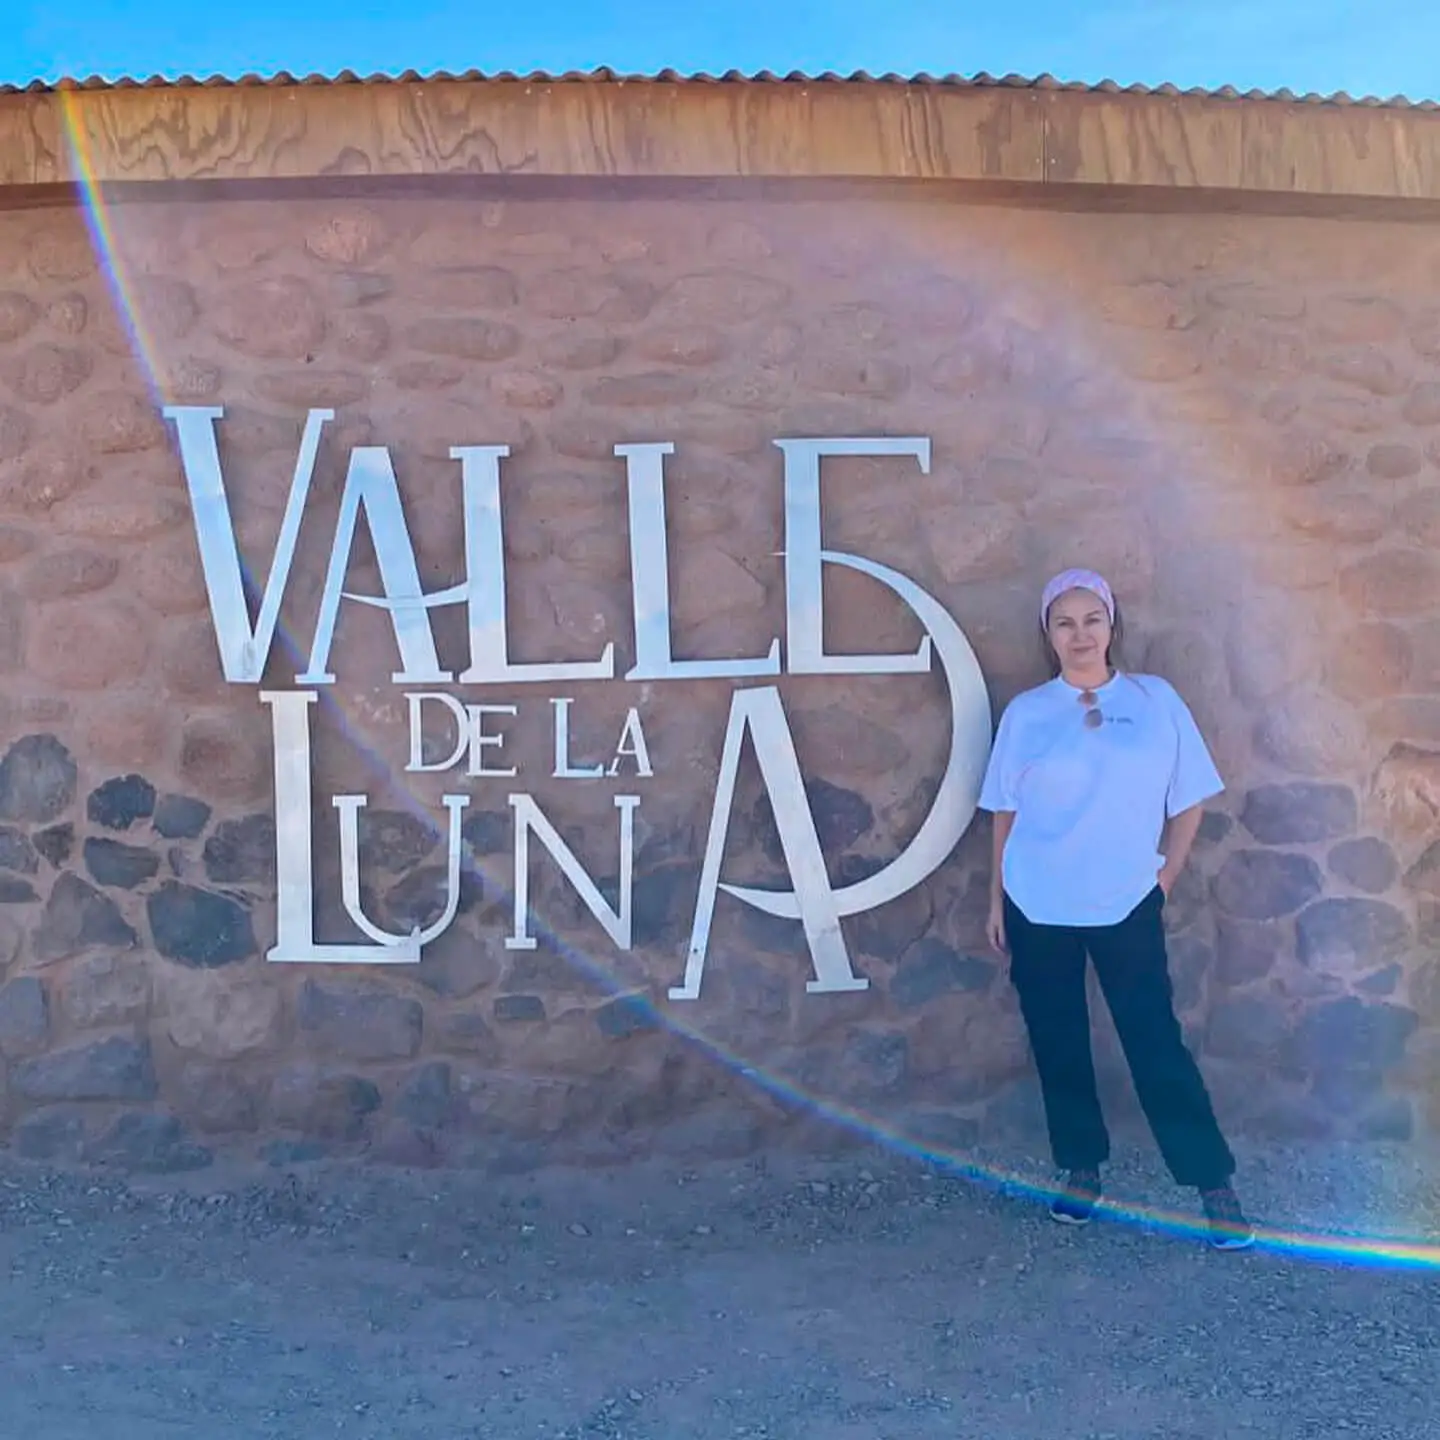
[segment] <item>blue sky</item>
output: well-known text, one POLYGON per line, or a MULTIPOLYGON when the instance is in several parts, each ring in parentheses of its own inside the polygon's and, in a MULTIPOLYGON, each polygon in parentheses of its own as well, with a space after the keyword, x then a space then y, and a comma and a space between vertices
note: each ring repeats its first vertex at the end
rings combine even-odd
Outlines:
POLYGON ((197 5, 191 0, 0 0, 0 82, 96 73, 104 75, 358 70, 588 68, 605 63, 625 70, 741 68, 1053 73, 1065 79, 1275 88, 1440 97, 1440 4, 1435 0, 994 0, 729 0, 523 0, 407 0, 377 5, 358 0, 248 0, 197 5))

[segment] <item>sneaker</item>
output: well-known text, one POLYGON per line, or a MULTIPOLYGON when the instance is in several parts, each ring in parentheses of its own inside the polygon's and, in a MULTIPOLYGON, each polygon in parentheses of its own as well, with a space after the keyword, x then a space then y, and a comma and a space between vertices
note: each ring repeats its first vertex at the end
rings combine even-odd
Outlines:
POLYGON ((1073 1225, 1084 1225, 1090 1221, 1101 1196, 1101 1179, 1098 1169, 1079 1169, 1067 1172, 1064 1185, 1051 1204, 1049 1214, 1056 1222, 1073 1225))
POLYGON ((1226 1186, 1201 1191, 1202 1206, 1210 1228, 1209 1245, 1218 1250, 1239 1250, 1253 1245, 1255 1238, 1253 1227, 1244 1214, 1233 1188, 1226 1186))

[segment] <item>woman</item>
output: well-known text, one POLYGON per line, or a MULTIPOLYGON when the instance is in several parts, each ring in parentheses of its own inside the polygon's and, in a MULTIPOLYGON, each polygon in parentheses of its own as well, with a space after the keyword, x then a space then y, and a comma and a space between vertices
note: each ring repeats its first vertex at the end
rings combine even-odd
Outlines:
POLYGON ((1174 1012, 1162 915, 1165 900, 1184 866, 1200 822, 1202 803, 1225 788, 1189 710, 1171 685, 1159 676, 1123 673, 1114 662, 1124 627, 1108 583, 1092 570, 1066 570, 1045 585, 1040 606, 1040 628, 1052 679, 1015 697, 1001 718, 978 804, 994 814, 994 854, 988 934, 992 947, 1010 956, 1010 968, 1038 1070, 1054 1161, 1066 1175, 1049 1213, 1062 1223, 1085 1224, 1101 1198, 1100 1166, 1109 1158, 1109 1141, 1095 1085, 1086 994, 1086 957, 1093 961, 1148 1121, 1175 1182, 1199 1190, 1213 1246, 1243 1249, 1255 1238, 1229 1182, 1236 1166, 1174 1012))

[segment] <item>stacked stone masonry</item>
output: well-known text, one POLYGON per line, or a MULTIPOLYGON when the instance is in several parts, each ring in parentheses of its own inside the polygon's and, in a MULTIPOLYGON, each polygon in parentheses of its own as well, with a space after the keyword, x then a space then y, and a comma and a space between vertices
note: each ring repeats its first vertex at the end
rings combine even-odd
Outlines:
MULTIPOLYGON (((948 202, 370 196, 119 204, 93 232, 78 209, 0 211, 0 889, 0 1025, 5 1127, 21 1155, 166 1169, 192 1168, 231 1148, 281 1161, 352 1150, 403 1163, 508 1164, 825 1143, 833 1117, 945 1147, 1034 1129, 1037 1100, 1005 972, 982 943, 988 828, 979 816, 949 862, 921 889, 844 927, 866 993, 813 996, 801 928, 721 900, 701 999, 667 1000, 682 971, 731 682, 586 685, 573 710, 576 755, 604 758, 631 704, 640 705, 654 764, 636 824, 635 948, 617 952, 548 858, 532 860, 539 948, 508 951, 511 825, 505 780, 472 781, 461 916, 415 968, 271 966, 276 887, 268 715, 254 688, 222 681, 180 463, 161 403, 223 404, 220 445, 245 560, 263 584, 307 407, 333 407, 268 682, 289 687, 303 666, 350 447, 389 446, 429 589, 460 573, 457 444, 504 443, 513 649, 524 660, 592 658, 612 638, 621 675, 630 663, 629 575, 620 441, 674 440, 668 475, 678 656, 760 655, 783 625, 781 459, 772 439, 796 435, 929 435, 932 471, 886 460, 826 461, 826 543, 893 564, 943 601, 976 647, 996 709, 1039 677, 1032 605, 1047 573, 1083 561, 1109 573, 1127 612, 1129 663, 1169 677, 1190 701, 1228 782, 1167 911, 1177 1002, 1228 1125, 1240 1133, 1408 1138, 1440 1123, 1440 262, 1424 229, 1387 221, 1054 212, 948 202)), ((365 791, 360 853, 369 912, 397 930, 432 919, 444 886, 438 777, 404 775, 405 723, 384 616, 345 605, 315 743, 319 854, 335 854, 331 793, 365 791)), ((785 678, 781 684, 832 876, 858 878, 900 850, 925 813, 949 738, 938 678, 785 678)), ((551 780, 548 690, 516 685, 511 761, 593 874, 614 879, 616 783, 551 780)), ((825 583, 837 649, 913 649, 919 631, 862 576, 836 572, 825 583)), ((783 878, 775 830, 753 768, 742 772, 726 880, 771 884, 783 878)), ((1107 1017, 1095 1007, 1110 1101, 1136 1114, 1107 1017)), ((322 862, 320 939, 346 938, 334 862, 322 862)), ((374 560, 362 542, 348 584, 374 590, 374 560)), ((437 611, 441 652, 464 640, 437 611)))

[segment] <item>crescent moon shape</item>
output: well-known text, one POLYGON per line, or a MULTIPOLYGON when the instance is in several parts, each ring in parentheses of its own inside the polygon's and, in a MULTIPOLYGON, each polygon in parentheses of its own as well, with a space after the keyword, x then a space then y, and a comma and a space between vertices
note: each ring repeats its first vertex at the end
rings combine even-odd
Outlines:
MULTIPOLYGON (((918 886, 945 861, 973 818, 991 742, 992 713, 983 674, 968 639, 942 605, 906 576, 877 562, 840 552, 821 551, 822 560, 867 574, 894 592, 910 607, 930 636, 945 673, 951 712, 951 745, 945 773, 927 817, 908 846, 895 860, 869 877, 833 892, 838 914, 843 917, 873 910, 918 886)), ((721 889, 752 907, 779 918, 800 919, 799 903, 793 891, 772 891, 722 884, 721 889)))

